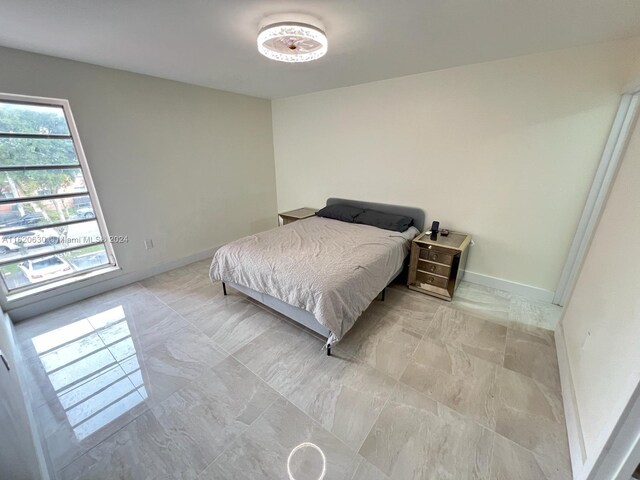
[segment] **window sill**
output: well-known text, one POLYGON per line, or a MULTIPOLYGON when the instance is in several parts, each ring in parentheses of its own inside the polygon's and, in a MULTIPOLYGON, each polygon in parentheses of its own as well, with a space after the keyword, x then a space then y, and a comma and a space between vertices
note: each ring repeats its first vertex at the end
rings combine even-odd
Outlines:
POLYGON ((109 273, 121 270, 119 266, 109 265, 86 273, 77 275, 54 282, 32 288, 25 291, 7 294, 5 298, 7 303, 8 304, 56 289, 66 286, 74 284, 109 273))

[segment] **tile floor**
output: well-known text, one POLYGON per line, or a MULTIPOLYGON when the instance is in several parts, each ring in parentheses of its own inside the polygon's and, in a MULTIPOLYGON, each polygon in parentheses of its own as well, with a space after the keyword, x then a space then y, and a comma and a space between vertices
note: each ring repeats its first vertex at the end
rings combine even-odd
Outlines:
POLYGON ((323 341, 304 329, 259 306, 233 290, 224 298, 219 285, 211 285, 207 276, 208 262, 199 262, 17 324, 17 329, 27 370, 28 384, 50 458, 59 479, 318 479, 326 468, 325 479, 456 479, 563 480, 571 477, 553 334, 548 328, 558 320, 559 309, 467 283, 460 287, 456 301, 448 303, 410 291, 399 284, 388 289, 385 302, 375 301, 328 358, 322 350, 323 341))

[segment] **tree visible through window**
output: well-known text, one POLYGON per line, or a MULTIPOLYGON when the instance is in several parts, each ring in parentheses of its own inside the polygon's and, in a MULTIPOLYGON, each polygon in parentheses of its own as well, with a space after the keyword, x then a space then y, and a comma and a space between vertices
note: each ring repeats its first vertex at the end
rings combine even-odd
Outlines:
POLYGON ((23 290, 38 284, 49 283, 92 270, 116 264, 98 206, 90 176, 67 101, 61 100, 37 99, 0 94, 0 274, 6 291, 23 290))

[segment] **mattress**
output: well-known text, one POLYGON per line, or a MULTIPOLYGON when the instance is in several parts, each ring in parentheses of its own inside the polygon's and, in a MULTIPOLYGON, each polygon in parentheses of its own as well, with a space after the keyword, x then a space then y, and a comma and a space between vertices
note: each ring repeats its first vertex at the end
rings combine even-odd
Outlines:
POLYGON ((234 283, 271 296, 293 306, 308 311, 331 332, 329 342, 334 343, 340 340, 369 305, 394 277, 401 268, 410 248, 411 241, 419 232, 414 226, 402 233, 380 229, 372 226, 355 224, 317 217, 313 217, 240 239, 223 246, 215 253, 210 270, 210 280, 234 283))

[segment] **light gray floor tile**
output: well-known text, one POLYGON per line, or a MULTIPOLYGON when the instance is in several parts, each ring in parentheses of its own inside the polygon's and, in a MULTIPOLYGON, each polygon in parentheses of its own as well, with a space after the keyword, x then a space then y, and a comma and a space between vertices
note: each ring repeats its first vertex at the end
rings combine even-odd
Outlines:
POLYGON ((554 331, 537 327, 530 325, 512 322, 508 328, 512 330, 516 330, 527 334, 536 337, 536 340, 544 344, 555 348, 555 338, 554 331))
POLYGON ((468 353, 480 358, 491 361, 499 365, 503 364, 507 328, 484 319, 473 316, 449 307, 444 306, 439 308, 425 336, 440 342, 454 345, 468 353))
POLYGON ((320 478, 324 463, 326 470, 325 479, 349 479, 354 468, 354 452, 289 402, 280 398, 243 434, 208 467, 201 477, 208 479, 242 480, 249 479, 288 479, 287 464, 294 478, 301 480, 315 480, 320 478), (303 444, 314 444, 317 448, 303 444))
POLYGON ((507 292, 463 281, 460 284, 456 291, 451 305, 455 308, 469 313, 491 319, 495 321, 509 322, 512 295, 507 292))
POLYGON ((532 326, 551 330, 555 330, 561 316, 562 311, 562 307, 546 303, 532 301, 518 296, 513 296, 510 304, 509 319, 512 323, 532 326))
MULTIPOLYGON (((376 300, 328 358, 322 349, 324 340, 232 290, 223 297, 220 284, 209 281, 207 259, 55 311, 16 325, 31 394, 48 452, 63 478, 197 478, 287 478, 286 459, 294 447, 309 440, 321 447, 327 459, 327 479, 475 479, 496 478, 566 480, 570 469, 562 405, 557 388, 557 370, 553 332, 544 328, 554 323, 560 309, 501 291, 462 283, 452 304, 396 285, 387 289, 385 302, 376 300), (499 436, 484 427, 494 427, 499 436)), ((316 449, 300 449, 292 459, 295 478, 317 478, 321 457, 316 449)))
POLYGON ((383 410, 359 452, 362 456, 392 479, 404 480, 421 479, 488 479, 494 434, 487 429, 473 422, 402 384, 398 384, 396 391, 383 410))
POLYGON ((137 380, 137 385, 149 405, 156 405, 175 392, 198 378, 210 368, 223 361, 229 355, 217 347, 206 335, 189 326, 184 328, 165 339, 164 343, 150 351, 135 354, 135 345, 125 344, 115 354, 120 364, 125 371, 137 380), (138 376, 132 375, 138 371, 138 376))
POLYGON ((86 313, 81 303, 76 303, 38 316, 33 318, 22 321, 16 324, 16 336, 20 345, 21 353, 23 358, 37 357, 40 352, 51 349, 51 336, 38 339, 38 337, 54 330, 60 329, 59 335, 54 341, 59 343, 64 342, 64 340, 76 338, 80 335, 77 328, 69 327, 69 325, 80 322, 87 317, 86 313))
POLYGON ((499 366, 493 363, 474 356, 452 345, 444 344, 425 337, 420 344, 414 355, 414 359, 407 368, 401 378, 402 382, 432 398, 490 428, 495 425, 495 411, 496 377, 499 366))
POLYGON ((150 350, 164 343, 179 331, 190 326, 188 322, 153 296, 145 292, 139 295, 131 295, 127 301, 106 304, 101 307, 96 307, 87 319, 96 329, 97 333, 106 345, 111 346, 119 343, 129 337, 141 351, 150 350))
POLYGON ((165 304, 154 295, 142 289, 141 291, 131 294, 121 299, 113 299, 107 302, 87 304, 85 308, 87 315, 87 319, 96 329, 102 329, 126 319, 130 329, 135 331, 141 335, 158 328, 156 327, 170 318, 170 323, 185 326, 187 323, 165 304))
POLYGON ((36 415, 54 468, 60 469, 88 450, 94 447, 147 410, 144 400, 122 369, 117 365, 102 372, 82 385, 65 393, 61 393, 59 397, 37 408, 36 415))
POLYGON ((558 470, 565 471, 570 471, 568 443, 561 396, 558 392, 531 378, 503 368, 498 376, 498 386, 499 394, 496 411, 496 424, 495 431, 537 455, 540 464, 545 463, 558 470))
POLYGON ((145 411, 149 405, 154 405, 199 377, 211 367, 222 361, 228 355, 218 350, 209 337, 188 326, 163 339, 162 344, 146 352, 136 348, 135 340, 130 334, 108 345, 104 345, 94 353, 74 359, 66 359, 70 363, 46 373, 43 382, 48 382, 51 398, 38 408, 37 412, 54 464, 59 468, 97 444, 145 411))
POLYGON ((560 392, 555 391, 544 384, 531 378, 507 369, 500 369, 498 377, 499 398, 501 406, 516 409, 524 413, 547 419, 547 420, 562 423, 564 419, 562 399, 560 392))
POLYGON ((562 311, 562 307, 539 301, 530 300, 520 296, 499 290, 463 281, 457 289, 451 307, 482 317, 511 328, 522 329, 528 332, 527 327, 540 328, 553 332, 558 324, 562 311))
POLYGON ((208 276, 209 271, 212 263, 212 258, 208 257, 204 259, 190 264, 189 263, 188 267, 193 269, 194 272, 200 272, 208 276))
POLYGON ((186 313, 184 317, 213 339, 216 343, 229 352, 234 352, 273 326, 283 322, 279 317, 234 293, 226 296, 217 297, 216 301, 211 301, 186 313))
POLYGON ((396 381, 353 357, 321 356, 319 362, 306 369, 295 387, 284 392, 284 396, 352 448, 356 449, 360 446, 392 392, 396 381))
POLYGON ((342 356, 338 353, 328 358, 321 349, 324 342, 296 327, 284 322, 261 335, 234 354, 236 358, 289 400, 354 449, 360 445, 388 397, 395 381, 360 361, 348 356, 342 356))
MULTIPOLYGON (((268 407, 280 396, 236 361, 229 358, 204 372, 196 381, 190 382, 151 410, 153 418, 140 411, 132 410, 117 417, 104 429, 83 442, 70 442, 70 431, 65 426, 69 419, 61 417, 50 423, 59 427, 52 433, 49 451, 55 454, 57 445, 68 445, 62 456, 56 458, 56 467, 61 468, 84 451, 90 450, 64 470, 61 478, 111 478, 105 471, 115 468, 116 478, 157 478, 194 478, 261 414, 268 407), (148 477, 128 463, 135 461, 146 463, 148 457, 156 461, 158 456, 171 456, 172 452, 181 455, 181 459, 169 458, 161 473, 150 467, 148 477), (113 465, 114 457, 125 464, 113 465), (120 447, 131 448, 131 453, 120 447), (142 417, 134 418, 141 413, 142 417)), ((137 402, 140 409, 145 406, 140 397, 137 402)))
MULTIPOLYGON (((152 328, 147 328, 141 331, 137 329, 136 324, 129 323, 125 328, 129 330, 132 339, 137 348, 143 352, 154 349, 166 343, 167 340, 175 336, 180 332, 186 329, 193 329, 186 320, 176 313, 168 313, 156 322, 152 328)), ((104 338, 105 343, 111 344, 114 341, 117 334, 112 328, 103 332, 99 332, 100 336, 104 338), (106 337, 110 334, 110 338, 106 337)))
POLYGON ((384 311, 392 310, 395 314, 399 314, 397 321, 401 322, 401 325, 415 332, 424 334, 429 326, 438 308, 448 302, 410 290, 404 286, 395 285, 391 288, 387 288, 384 302, 376 301, 372 302, 372 308, 384 311))
POLYGON ((90 480, 175 479, 195 479, 201 470, 207 464, 197 448, 183 437, 168 434, 150 410, 148 411, 63 469, 57 474, 60 480, 90 480))
POLYGON ((60 324, 62 317, 58 315, 53 318, 46 316, 41 320, 41 326, 30 342, 34 354, 25 357, 25 363, 33 404, 39 406, 55 399, 60 391, 83 382, 87 376, 93 375, 113 363, 112 353, 122 348, 124 344, 136 349, 140 352, 149 350, 163 344, 177 332, 190 324, 151 295, 140 290, 126 295, 120 301, 110 297, 109 303, 99 304, 92 301, 90 307, 83 302, 80 316, 68 318, 66 326, 60 324))
POLYGON ((187 438, 194 449, 198 449, 198 458, 202 458, 207 462, 202 468, 212 461, 256 420, 280 396, 252 373, 232 358, 228 358, 203 375, 198 380, 179 390, 153 409, 153 413, 169 436, 187 438))
POLYGON ((381 312, 381 308, 369 308, 354 326, 334 348, 335 352, 344 352, 361 360, 376 369, 396 379, 400 377, 409 363, 413 353, 422 338, 422 334, 412 330, 402 324, 402 314, 389 308, 381 312))
POLYGON ((115 362, 106 349, 104 344, 98 335, 94 333, 43 354, 41 359, 39 355, 23 358, 24 371, 28 379, 32 403, 36 407, 55 399, 58 395, 57 391, 71 387, 78 381, 82 381, 84 377, 96 371, 107 367, 115 362), (74 355, 74 349, 77 345, 78 349, 77 355, 74 355))
POLYGON ((322 349, 324 343, 316 337, 282 320, 281 323, 261 334, 232 355, 277 391, 283 394, 288 393, 298 385, 306 372, 321 361, 325 353, 322 349))
POLYGON ((173 270, 164 273, 141 281, 140 284, 163 301, 167 303, 177 302, 179 300, 190 295, 195 291, 202 292, 208 290, 214 292, 214 288, 208 288, 212 285, 206 274, 195 270, 188 266, 173 270))
POLYGON ((122 302, 127 297, 130 295, 142 293, 145 291, 140 284, 136 282, 98 295, 93 296, 78 303, 80 304, 85 311, 90 312, 94 307, 98 306, 116 301, 122 302))
POLYGON ((495 439, 493 455, 491 466, 491 480, 571 480, 571 475, 569 471, 559 469, 555 469, 544 462, 539 462, 534 453, 499 435, 495 435, 495 439))
MULTIPOLYGON (((214 285, 208 281, 204 281, 201 286, 190 288, 179 298, 172 300, 163 298, 159 296, 169 306, 177 312, 185 317, 195 311, 204 306, 216 301, 220 301, 223 297, 223 293, 219 283, 214 285)), ((231 299, 228 296, 223 298, 231 299)))
POLYGON ((353 476, 350 480, 389 480, 389 477, 380 470, 365 459, 359 456, 359 462, 353 476))
POLYGON ((507 340, 505 354, 504 367, 532 378, 545 384, 556 391, 560 393, 560 380, 557 356, 555 345, 550 345, 543 339, 537 336, 522 332, 518 330, 509 329, 507 336, 507 340))

